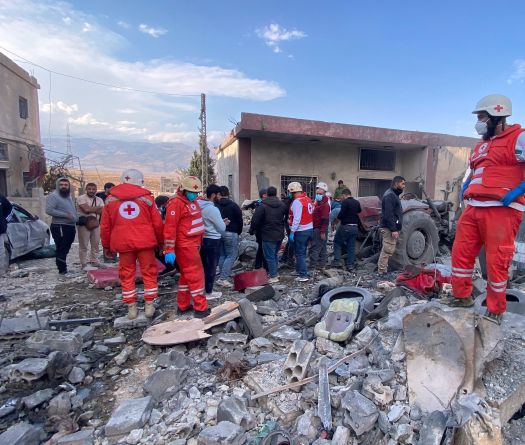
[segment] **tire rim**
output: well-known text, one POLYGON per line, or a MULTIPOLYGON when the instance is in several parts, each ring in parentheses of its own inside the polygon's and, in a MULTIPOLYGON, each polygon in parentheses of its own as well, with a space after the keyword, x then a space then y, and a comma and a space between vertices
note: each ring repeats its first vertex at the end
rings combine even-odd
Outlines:
POLYGON ((407 241, 406 248, 408 256, 412 259, 416 260, 422 257, 426 253, 427 247, 426 247, 428 236, 420 230, 415 230, 409 237, 407 241))

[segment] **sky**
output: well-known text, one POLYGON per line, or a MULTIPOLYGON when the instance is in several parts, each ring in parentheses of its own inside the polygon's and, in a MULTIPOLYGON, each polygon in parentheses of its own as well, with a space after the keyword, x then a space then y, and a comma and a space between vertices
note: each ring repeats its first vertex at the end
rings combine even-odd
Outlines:
POLYGON ((207 93, 207 124, 210 146, 218 145, 244 112, 248 112, 374 126, 475 136, 472 109, 479 98, 492 92, 508 95, 515 105, 512 121, 525 124, 525 34, 523 30, 524 0, 484 1, 450 1, 335 0, 324 2, 305 0, 228 1, 92 0, 62 2, 50 0, 0 0, 0 51, 36 76, 41 87, 39 94, 42 140, 65 135, 68 123, 71 136, 184 143, 197 146, 200 93, 207 93), (56 74, 60 73, 113 86, 109 88, 56 74))

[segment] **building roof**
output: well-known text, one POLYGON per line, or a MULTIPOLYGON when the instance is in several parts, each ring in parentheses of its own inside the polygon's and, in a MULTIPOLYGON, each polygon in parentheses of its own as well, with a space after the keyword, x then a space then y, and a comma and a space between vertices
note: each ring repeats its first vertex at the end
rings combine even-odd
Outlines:
POLYGON ((13 73, 33 86, 38 89, 40 88, 36 78, 32 76, 13 61, 6 56, 2 53, 0 53, 0 66, 3 66, 13 73))
POLYGON ((389 145, 400 145, 418 147, 432 146, 473 147, 479 140, 474 138, 444 134, 383 128, 349 124, 336 123, 248 113, 241 113, 241 120, 225 139, 217 151, 221 151, 238 138, 264 137, 286 141, 303 142, 316 142, 328 140, 389 145))

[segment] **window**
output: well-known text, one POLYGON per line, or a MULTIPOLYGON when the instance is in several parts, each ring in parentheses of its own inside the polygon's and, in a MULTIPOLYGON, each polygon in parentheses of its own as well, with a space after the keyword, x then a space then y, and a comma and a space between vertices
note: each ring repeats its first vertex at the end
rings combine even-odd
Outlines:
POLYGON ((359 188, 358 195, 359 197, 372 196, 378 196, 381 198, 386 191, 390 188, 391 184, 391 180, 390 180, 359 178, 359 188))
POLYGON ((287 195, 287 189, 288 185, 292 182, 297 182, 301 183, 304 192, 306 192, 309 197, 313 199, 315 196, 316 186, 319 179, 315 176, 281 176, 281 195, 287 195))
POLYGON ((362 148, 360 151, 360 170, 394 171, 396 163, 396 153, 394 150, 390 150, 368 149, 362 148))
POLYGON ((8 145, 4 143, 0 143, 0 161, 7 161, 9 160, 8 153, 8 145))
POLYGON ((20 96, 19 97, 19 114, 20 118, 25 119, 29 118, 28 117, 28 103, 27 99, 20 96))

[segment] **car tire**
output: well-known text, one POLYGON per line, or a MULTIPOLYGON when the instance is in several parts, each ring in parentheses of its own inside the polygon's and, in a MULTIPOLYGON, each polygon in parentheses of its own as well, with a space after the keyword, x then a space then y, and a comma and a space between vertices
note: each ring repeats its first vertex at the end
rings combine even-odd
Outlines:
POLYGON ((429 214, 421 211, 412 211, 403 215, 403 227, 396 245, 396 249, 393 255, 390 259, 389 264, 392 269, 402 269, 408 265, 419 265, 433 263, 439 252, 439 237, 438 230, 433 220, 429 214))
POLYGON ((369 302, 367 301, 372 301, 372 310, 373 308, 373 298, 369 291, 363 288, 351 286, 342 286, 333 289, 325 293, 321 299, 321 307, 323 313, 327 311, 329 307, 332 302, 338 299, 345 298, 351 298, 362 297, 364 301, 369 302))

